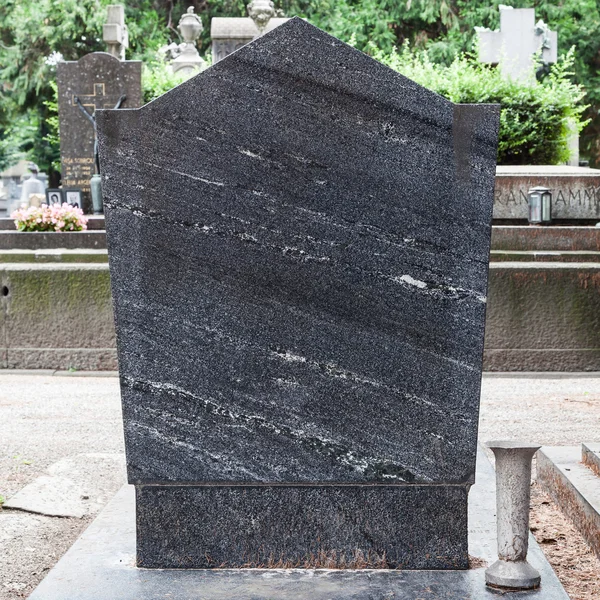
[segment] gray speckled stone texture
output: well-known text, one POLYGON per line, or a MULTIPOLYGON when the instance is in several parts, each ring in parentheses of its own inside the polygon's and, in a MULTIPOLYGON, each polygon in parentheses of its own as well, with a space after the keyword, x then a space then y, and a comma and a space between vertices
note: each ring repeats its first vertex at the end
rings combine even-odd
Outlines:
POLYGON ((173 568, 253 567, 275 565, 291 567, 319 566, 349 568, 366 565, 372 568, 465 569, 468 565, 467 532, 467 491, 465 486, 363 486, 253 486, 140 486, 136 490, 138 544, 137 549, 137 566, 173 568))
POLYGON ((473 482, 499 107, 454 105, 299 19, 293 19, 139 110, 97 111, 111 277, 115 310, 129 478, 136 485, 252 484, 457 485, 465 488, 473 482))

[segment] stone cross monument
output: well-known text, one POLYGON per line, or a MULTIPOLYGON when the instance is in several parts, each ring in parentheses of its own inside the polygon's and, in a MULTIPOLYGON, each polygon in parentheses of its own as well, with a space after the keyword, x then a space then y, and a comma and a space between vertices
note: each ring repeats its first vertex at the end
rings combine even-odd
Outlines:
POLYGON ((441 569, 467 569, 467 494, 474 481, 488 267, 499 114, 497 105, 456 105, 296 17, 273 30, 153 102, 137 110, 97 111, 112 289, 115 310, 129 483, 136 485, 137 565, 149 568, 208 568, 275 565, 441 569))
POLYGON ((107 52, 116 58, 123 61, 125 60, 125 52, 128 47, 128 30, 125 21, 124 5, 109 5, 107 8, 107 20, 103 27, 103 39, 107 44, 107 52))
MULTIPOLYGON (((477 27, 479 60, 484 63, 498 64, 504 76, 518 81, 535 82, 534 57, 541 50, 540 60, 547 65, 557 62, 557 32, 553 31, 541 20, 535 23, 535 8, 517 9, 508 6, 500 5, 500 31, 492 31, 488 28, 477 27)), ((570 136, 569 143, 571 157, 568 164, 577 167, 579 163, 579 135, 575 132, 570 136)))
POLYGON ((557 62, 557 33, 549 30, 548 26, 541 20, 535 23, 535 9, 515 9, 511 7, 500 5, 500 31, 492 31, 486 28, 476 28, 479 41, 479 60, 484 63, 499 64, 502 74, 515 80, 528 81, 534 77, 534 68, 533 57, 541 48, 541 60, 547 64, 557 62))
POLYGON ((60 62, 57 66, 62 185, 65 189, 72 188, 82 189, 84 208, 88 213, 91 209, 90 180, 97 170, 96 157, 95 111, 99 108, 138 108, 142 102, 141 77, 142 61, 121 61, 108 53, 98 52, 86 55, 77 61, 60 62))
MULTIPOLYGON (((99 169, 96 150, 96 134, 95 111, 99 108, 136 108, 142 104, 141 75, 142 62, 138 61, 125 61, 125 50, 128 45, 127 29, 124 19, 124 9, 122 5, 109 5, 103 37, 109 51, 87 54, 78 61, 60 62, 57 66, 62 185, 64 189, 73 188, 82 189, 83 208, 87 213, 92 211, 90 182, 99 169)), ((100 212, 99 186, 96 186, 96 196, 94 212, 100 212)))

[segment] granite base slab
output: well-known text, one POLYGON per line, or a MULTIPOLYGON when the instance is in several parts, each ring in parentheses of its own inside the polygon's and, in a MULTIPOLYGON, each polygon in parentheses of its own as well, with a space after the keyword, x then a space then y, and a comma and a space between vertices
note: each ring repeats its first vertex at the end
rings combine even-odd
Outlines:
POLYGON ((403 486, 360 485, 300 486, 141 486, 137 486, 137 565, 150 568, 192 568, 284 566, 289 567, 370 567, 414 569, 466 569, 468 565, 467 529, 467 485, 403 486))
POLYGON ((484 568, 495 559, 495 494, 493 469, 484 454, 479 452, 477 464, 477 478, 469 496, 469 554, 477 560, 469 570, 446 571, 267 569, 144 569, 135 567, 135 504, 133 486, 125 486, 34 591, 28 600, 161 600, 287 600, 369 600, 373 598, 391 600, 496 600, 501 593, 503 600, 569 600, 567 595, 534 539, 531 535, 528 562, 542 574, 541 588, 532 591, 502 593, 484 586, 484 568))

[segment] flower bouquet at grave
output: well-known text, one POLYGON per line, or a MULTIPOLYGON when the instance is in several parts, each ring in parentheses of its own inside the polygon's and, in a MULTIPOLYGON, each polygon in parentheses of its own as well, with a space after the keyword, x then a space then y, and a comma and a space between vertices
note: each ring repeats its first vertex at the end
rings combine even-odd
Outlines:
POLYGON ((52 205, 42 204, 38 207, 32 206, 14 211, 11 216, 18 231, 29 232, 44 232, 55 231, 60 232, 79 231, 83 231, 87 229, 87 219, 84 215, 81 209, 65 203, 57 203, 52 205))

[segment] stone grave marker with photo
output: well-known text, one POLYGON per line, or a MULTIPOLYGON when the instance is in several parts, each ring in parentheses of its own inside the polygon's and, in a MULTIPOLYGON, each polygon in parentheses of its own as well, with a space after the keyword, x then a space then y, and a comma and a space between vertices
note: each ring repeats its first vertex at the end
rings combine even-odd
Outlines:
POLYGON ((101 108, 136 108, 142 105, 141 71, 142 61, 122 61, 116 56, 123 56, 127 45, 127 38, 123 7, 119 5, 110 5, 108 9, 108 16, 103 35, 111 53, 97 52, 86 55, 77 61, 58 62, 57 70, 62 185, 64 189, 74 188, 82 191, 85 212, 91 212, 90 180, 97 170, 95 163, 95 110, 101 108))
POLYGON ((490 105, 455 105, 299 19, 292 19, 141 109, 97 112, 111 276, 116 322, 129 482, 136 486, 138 566, 153 568, 200 568, 262 566, 304 567, 319 566, 455 570, 467 568, 467 496, 474 478, 499 107, 490 105))

